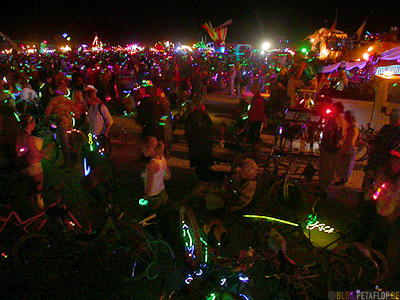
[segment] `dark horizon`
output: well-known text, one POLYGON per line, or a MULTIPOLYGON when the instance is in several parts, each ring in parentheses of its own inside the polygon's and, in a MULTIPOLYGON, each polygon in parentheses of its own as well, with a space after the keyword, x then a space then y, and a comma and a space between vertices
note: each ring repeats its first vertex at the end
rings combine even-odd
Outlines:
POLYGON ((208 1, 190 3, 179 0, 167 3, 135 2, 123 0, 116 2, 73 1, 67 2, 49 2, 45 0, 28 0, 27 3, 12 2, 7 12, 0 21, 0 31, 13 40, 37 42, 54 39, 66 32, 71 36, 73 42, 90 44, 96 31, 102 42, 114 45, 140 42, 146 44, 152 44, 158 41, 167 40, 189 44, 199 41, 204 35, 209 42, 211 39, 201 25, 209 20, 215 28, 231 18, 234 23, 228 27, 226 43, 248 43, 258 46, 265 40, 269 40, 273 43, 283 37, 288 38, 293 44, 299 44, 309 35, 321 27, 331 27, 338 13, 336 28, 352 36, 371 12, 364 30, 376 33, 388 32, 392 26, 400 27, 400 1, 395 4, 383 1, 372 3, 364 3, 360 1, 328 1, 324 2, 310 1, 304 2, 285 0, 280 1, 274 0, 265 3, 255 0, 249 2, 229 1, 221 1, 217 3, 208 1))

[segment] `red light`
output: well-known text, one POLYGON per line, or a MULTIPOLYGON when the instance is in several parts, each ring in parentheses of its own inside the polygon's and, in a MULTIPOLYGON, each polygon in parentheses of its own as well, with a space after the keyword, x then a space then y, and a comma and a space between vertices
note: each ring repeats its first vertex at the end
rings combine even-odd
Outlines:
POLYGON ((326 114, 328 114, 332 113, 332 110, 328 108, 326 111, 326 114))

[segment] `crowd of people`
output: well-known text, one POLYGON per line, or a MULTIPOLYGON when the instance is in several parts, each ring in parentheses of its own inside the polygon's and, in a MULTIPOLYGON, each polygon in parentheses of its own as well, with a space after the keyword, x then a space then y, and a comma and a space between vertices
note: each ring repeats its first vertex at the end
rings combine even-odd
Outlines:
MULTIPOLYGON (((303 88, 317 91, 324 81, 319 62, 311 55, 307 58, 300 51, 284 63, 278 62, 269 66, 262 60, 252 57, 240 61, 197 53, 192 55, 176 55, 148 53, 129 54, 122 52, 84 52, 63 54, 8 55, 0 57, 0 85, 2 143, 1 148, 2 169, 6 170, 20 157, 26 158, 22 171, 33 179, 36 185, 34 205, 40 210, 45 209, 41 192, 45 183, 41 161, 50 149, 44 149, 41 140, 33 135, 36 125, 54 116, 63 156, 62 168, 70 168, 75 160, 70 150, 67 132, 76 126, 93 134, 107 136, 113 123, 112 113, 137 110, 137 121, 142 127, 140 148, 146 165, 142 175, 144 183, 144 198, 149 202, 152 209, 157 210, 167 204, 168 198, 164 181, 171 178, 167 157, 173 140, 171 110, 187 99, 191 100, 185 122, 185 138, 188 145, 190 166, 194 168, 197 177, 204 187, 198 187, 197 192, 203 199, 203 209, 212 211, 220 210, 232 212, 243 209, 250 204, 257 188, 257 162, 260 144, 260 134, 268 125, 268 118, 273 111, 278 111, 285 105, 296 105, 296 89, 303 88), (215 184, 216 178, 211 169, 214 163, 213 150, 214 125, 201 99, 212 90, 221 91, 238 99, 240 108, 237 113, 238 129, 243 131, 243 126, 247 126, 246 134, 252 156, 244 161, 235 169, 229 182, 215 184), (249 108, 245 98, 246 88, 253 94, 249 108), (260 92, 269 92, 269 107, 260 92), (124 92, 129 89, 129 98, 124 92), (20 119, 19 125, 14 115, 20 119)), ((367 200, 376 200, 376 213, 385 219, 391 228, 390 233, 399 226, 400 198, 396 193, 399 153, 399 114, 393 111, 391 117, 391 124, 383 128, 378 134, 366 168, 365 191, 367 200), (390 181, 392 188, 383 188, 382 184, 390 181)), ((354 113, 345 109, 342 103, 336 101, 332 106, 333 114, 327 121, 323 134, 319 178, 321 196, 325 197, 331 185, 344 186, 352 173, 355 161, 357 143, 360 135, 354 113), (334 177, 340 178, 338 182, 332 183, 334 177)))

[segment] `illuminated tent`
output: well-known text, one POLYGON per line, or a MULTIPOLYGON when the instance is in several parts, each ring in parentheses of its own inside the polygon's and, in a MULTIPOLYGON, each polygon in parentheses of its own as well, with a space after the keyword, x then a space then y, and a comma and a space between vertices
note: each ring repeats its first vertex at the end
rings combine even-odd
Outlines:
POLYGON ((400 46, 397 47, 392 49, 381 53, 379 59, 382 60, 395 60, 400 59, 400 46))
POLYGON ((234 22, 230 19, 214 29, 211 23, 211 22, 206 23, 202 24, 202 26, 208 33, 213 41, 215 45, 215 48, 218 49, 224 48, 225 44, 225 41, 227 33, 227 26, 231 25, 234 22))
POLYGON ((340 40, 347 39, 347 34, 341 31, 334 29, 333 25, 331 29, 325 28, 324 27, 317 30, 311 35, 305 39, 310 39, 311 46, 311 50, 314 52, 319 44, 319 50, 320 56, 319 56, 321 60, 329 59, 332 60, 337 59, 341 55, 341 51, 335 51, 329 48, 328 46, 331 40, 337 39, 340 40))

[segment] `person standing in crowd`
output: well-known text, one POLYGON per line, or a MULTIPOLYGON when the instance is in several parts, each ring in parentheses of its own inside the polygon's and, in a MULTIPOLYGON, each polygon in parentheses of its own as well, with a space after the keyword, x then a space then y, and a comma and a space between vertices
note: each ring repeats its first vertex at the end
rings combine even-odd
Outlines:
POLYGON ((20 95, 20 99, 22 102, 21 114, 29 113, 36 116, 39 112, 39 99, 38 95, 35 90, 33 90, 29 84, 27 79, 23 79, 23 83, 22 88, 20 95))
POLYGON ((203 76, 201 68, 199 65, 196 65, 190 77, 190 83, 192 88, 191 90, 190 99, 194 99, 194 97, 199 100, 201 100, 202 96, 202 92, 203 76))
MULTIPOLYGON (((44 211, 44 204, 42 194, 44 183, 43 169, 40 161, 45 157, 46 149, 42 149, 43 144, 43 140, 38 137, 32 136, 31 132, 34 130, 36 125, 35 120, 32 115, 27 114, 22 116, 20 122, 21 132, 16 139, 16 149, 17 155, 21 160, 24 159, 25 165, 22 172, 30 177, 35 185, 34 205, 38 211, 44 211)), ((55 145, 48 144, 51 147, 55 145)))
POLYGON ((57 131, 56 131, 58 139, 59 139, 64 161, 62 167, 70 167, 72 163, 69 142, 68 135, 67 131, 72 130, 72 119, 71 114, 74 108, 73 106, 73 102, 65 96, 67 92, 67 88, 63 85, 55 89, 55 94, 57 94, 50 102, 47 107, 45 113, 48 119, 52 113, 55 117, 55 121, 57 126, 57 131))
POLYGON ((73 110, 75 121, 75 127, 80 128, 84 126, 85 119, 86 105, 82 92, 80 89, 76 89, 72 91, 72 97, 71 97, 73 104, 73 110))
POLYGON ((88 103, 87 114, 88 112, 87 121, 89 125, 87 130, 95 136, 102 135, 107 137, 113 123, 113 119, 107 107, 97 96, 97 89, 91 85, 87 85, 85 89, 87 96, 86 98, 88 103))
POLYGON ((201 181, 209 181, 213 179, 211 175, 211 167, 214 163, 213 152, 213 124, 210 117, 206 112, 205 105, 199 101, 195 101, 191 103, 190 110, 192 111, 189 113, 185 127, 185 137, 188 145, 190 166, 195 168, 197 177, 201 181))
POLYGON ((260 149, 260 135, 263 128, 267 126, 267 118, 265 114, 265 102, 263 98, 260 93, 261 89, 261 85, 258 81, 254 81, 251 87, 251 91, 253 95, 251 102, 250 110, 248 112, 248 142, 252 147, 252 151, 255 158, 258 156, 260 149))
POLYGON ((158 96, 160 100, 161 110, 161 116, 159 124, 161 127, 162 136, 162 140, 164 143, 166 150, 166 155, 168 155, 172 142, 173 138, 172 125, 171 114, 170 103, 169 99, 161 88, 162 87, 158 87, 156 88, 157 96, 158 96))
POLYGON ((166 204, 168 200, 168 195, 165 189, 165 185, 164 180, 169 180, 171 176, 170 170, 166 159, 164 156, 164 145, 162 141, 158 141, 154 136, 146 136, 143 140, 140 146, 141 152, 148 161, 145 169, 142 175, 144 182, 144 194, 143 199, 148 201, 148 206, 151 211, 156 211, 166 204))
POLYGON ((357 127, 357 122, 354 115, 354 112, 350 111, 345 111, 344 118, 347 123, 347 128, 345 138, 342 146, 340 149, 338 160, 337 171, 336 176, 341 179, 333 185, 338 186, 342 186, 346 184, 348 180, 352 173, 354 166, 356 154, 356 144, 358 139, 359 131, 357 127))
POLYGON ((298 105, 295 102, 295 94, 297 88, 306 88, 314 90, 318 89, 317 88, 318 82, 315 71, 310 63, 306 59, 304 53, 297 51, 294 56, 293 72, 288 82, 287 91, 287 96, 291 101, 291 106, 298 105))
POLYGON ((157 94, 155 87, 151 84, 146 84, 145 89, 145 94, 138 107, 138 122, 142 125, 142 129, 141 138, 143 139, 148 136, 153 136, 157 138, 157 140, 162 140, 162 132, 160 124, 161 114, 162 109, 159 96, 157 94))
POLYGON ((320 170, 319 173, 319 187, 322 195, 326 197, 327 191, 331 184, 333 179, 338 161, 339 154, 345 138, 346 130, 346 122, 342 116, 344 112, 344 105, 340 102, 335 102, 332 106, 332 116, 328 120, 324 128, 321 143, 320 170))
POLYGON ((236 68, 234 64, 230 64, 229 67, 229 95, 234 95, 235 89, 235 84, 236 72, 236 68))
POLYGON ((44 114, 47 107, 49 103, 54 95, 53 84, 53 77, 51 76, 47 76, 45 82, 41 87, 40 89, 40 93, 41 97, 40 96, 40 101, 39 105, 41 113, 43 113, 44 114))

